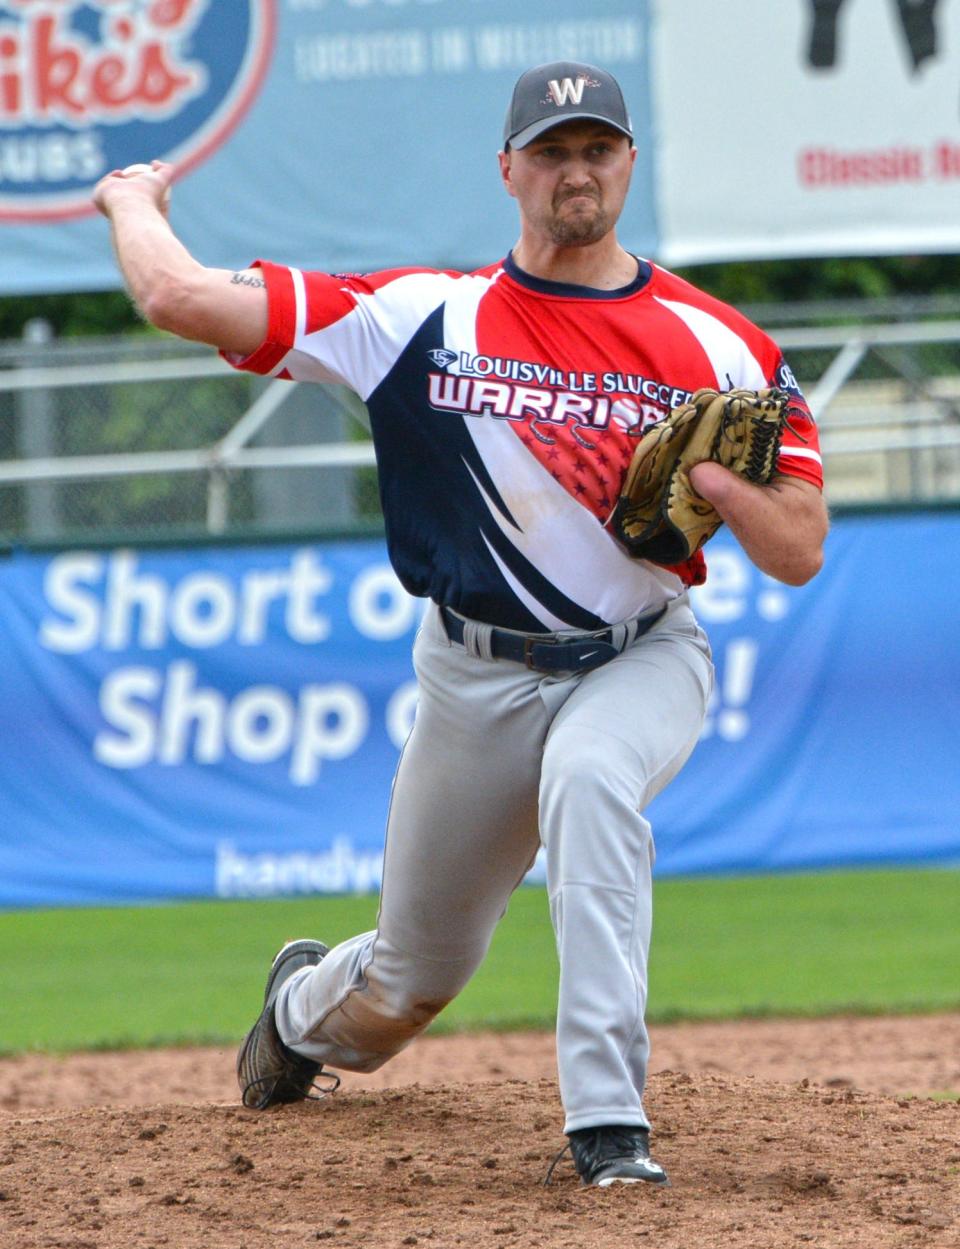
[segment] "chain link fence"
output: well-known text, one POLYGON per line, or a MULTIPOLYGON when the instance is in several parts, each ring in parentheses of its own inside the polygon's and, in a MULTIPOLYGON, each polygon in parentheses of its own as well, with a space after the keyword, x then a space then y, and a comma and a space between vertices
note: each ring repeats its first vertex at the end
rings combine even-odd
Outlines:
POLYGON ((8 543, 186 539, 214 535, 262 537, 300 532, 367 532, 380 526, 380 515, 372 453, 362 403, 342 387, 303 387, 235 372, 209 349, 156 335, 117 339, 52 341, 42 323, 33 322, 24 342, 0 344, 0 536, 8 543))
MULTIPOLYGON (((234 538, 369 533, 382 527, 373 455, 363 404, 343 387, 301 386, 234 372, 209 349, 150 332, 125 338, 54 341, 45 323, 33 321, 21 341, 0 343, 0 540, 9 545, 191 540, 213 536, 234 538)), ((751 315, 780 341, 820 422, 829 501, 833 507, 864 505, 957 504, 960 500, 960 319, 945 314, 958 309, 913 309, 914 319, 855 306, 834 308, 832 319, 820 308, 816 327, 797 323, 796 309, 750 309, 751 315)))

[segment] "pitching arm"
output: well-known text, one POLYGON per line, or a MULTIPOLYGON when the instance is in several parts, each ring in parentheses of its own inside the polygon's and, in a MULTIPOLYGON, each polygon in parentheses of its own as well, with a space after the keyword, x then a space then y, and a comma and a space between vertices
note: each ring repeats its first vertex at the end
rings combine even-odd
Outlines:
POLYGON ((268 311, 266 288, 258 270, 231 271, 205 267, 194 258, 174 234, 165 215, 173 168, 155 160, 151 170, 125 174, 116 170, 99 181, 92 195, 95 206, 110 221, 112 242, 125 283, 136 306, 149 323, 183 338, 206 343, 223 350, 248 356, 260 346, 266 336, 268 311))
POLYGON ((703 462, 690 469, 690 479, 696 491, 710 502, 735 535, 751 561, 762 571, 787 584, 803 585, 819 572, 823 562, 823 545, 828 529, 827 509, 820 490, 813 484, 796 477, 778 475, 766 486, 755 485, 715 462, 703 462))

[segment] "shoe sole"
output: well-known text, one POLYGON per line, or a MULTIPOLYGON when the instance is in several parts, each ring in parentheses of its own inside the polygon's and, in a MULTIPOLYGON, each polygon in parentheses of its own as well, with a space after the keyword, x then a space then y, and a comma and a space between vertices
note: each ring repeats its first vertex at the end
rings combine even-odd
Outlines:
POLYGON ((638 1177, 610 1177, 596 1182, 589 1186, 604 1188, 610 1187, 616 1184, 627 1185, 643 1184, 660 1188, 671 1187, 669 1180, 665 1175, 663 1179, 646 1179, 638 1177))

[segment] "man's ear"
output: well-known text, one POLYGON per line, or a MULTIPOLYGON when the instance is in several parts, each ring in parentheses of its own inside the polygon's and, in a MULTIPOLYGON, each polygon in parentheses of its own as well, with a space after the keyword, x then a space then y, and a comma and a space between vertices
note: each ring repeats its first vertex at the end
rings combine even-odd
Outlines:
POLYGON ((516 193, 512 182, 512 151, 499 151, 498 158, 501 178, 507 191, 511 196, 515 197, 516 193))

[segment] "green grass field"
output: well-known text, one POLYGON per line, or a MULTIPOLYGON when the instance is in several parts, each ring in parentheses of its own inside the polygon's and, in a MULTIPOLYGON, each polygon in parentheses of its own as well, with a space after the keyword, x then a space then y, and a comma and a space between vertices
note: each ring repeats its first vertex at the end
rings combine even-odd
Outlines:
MULTIPOLYGON (((902 870, 659 882, 657 886, 649 1013, 652 1021, 749 1015, 914 1012, 960 1008, 960 870, 902 870)), ((270 959, 282 940, 310 934, 331 943, 374 926, 377 901, 368 896, 244 902, 213 902, 122 908, 0 912, 0 1052, 236 1042, 255 1017, 270 959)), ((552 1027, 557 971, 545 893, 531 887, 517 892, 484 965, 473 981, 434 1025, 435 1029, 552 1027)))

